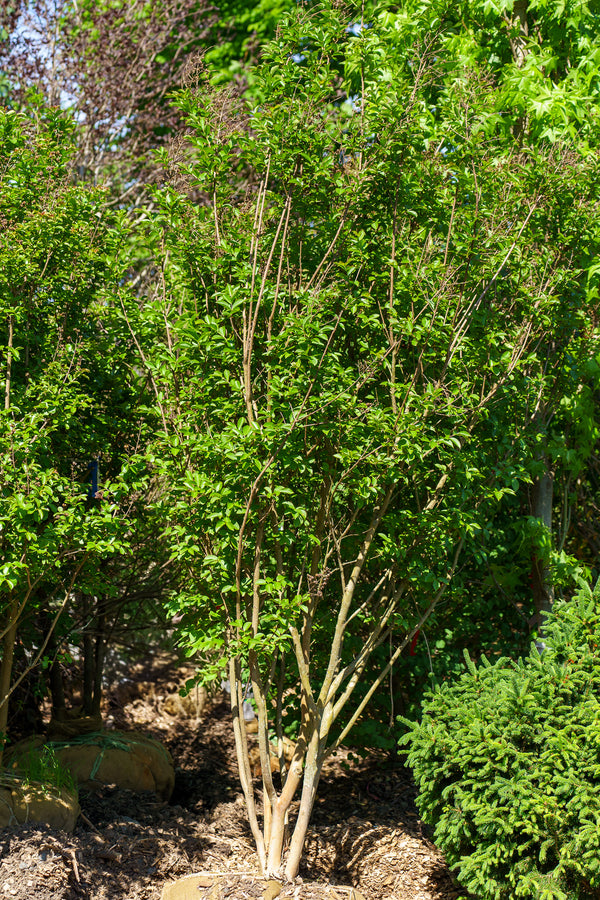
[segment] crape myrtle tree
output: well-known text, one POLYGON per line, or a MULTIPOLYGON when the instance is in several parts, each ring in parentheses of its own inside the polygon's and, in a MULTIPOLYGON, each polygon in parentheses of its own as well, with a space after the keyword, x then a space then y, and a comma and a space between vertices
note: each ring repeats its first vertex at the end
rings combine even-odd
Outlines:
POLYGON ((81 608, 71 616, 85 633, 94 612, 82 610, 83 597, 111 596, 106 564, 130 547, 135 493, 143 481, 141 471, 127 461, 140 434, 130 440, 123 430, 135 424, 134 398, 127 385, 125 368, 110 314, 112 259, 122 238, 119 223, 110 223, 102 212, 103 194, 72 183, 70 164, 73 150, 73 125, 58 112, 31 107, 29 117, 9 110, 0 113, 0 336, 3 398, 0 411, 0 633, 2 644, 0 668, 0 737, 4 743, 10 698, 29 670, 44 662, 53 670, 60 656, 60 640, 74 603, 81 608), (21 653, 18 676, 12 674, 16 648, 21 653), (100 464, 99 481, 92 471, 100 464))
POLYGON ((453 90, 445 89, 435 36, 418 43, 383 12, 361 21, 325 4, 289 19, 253 74, 258 101, 251 105, 201 82, 180 97, 190 130, 190 162, 171 161, 175 182, 156 197, 161 210, 148 221, 146 233, 156 258, 156 276, 143 299, 123 291, 123 309, 140 366, 146 371, 162 423, 150 459, 167 491, 161 505, 173 554, 187 575, 170 608, 181 616, 181 642, 205 659, 204 678, 217 678, 227 666, 240 777, 262 870, 296 875, 324 761, 341 745, 401 653, 452 586, 462 560, 484 533, 503 499, 531 479, 538 447, 537 413, 548 391, 546 346, 561 346, 562 363, 590 358, 596 297, 587 271, 598 250, 598 164, 565 145, 547 146, 510 140, 496 128, 494 87, 475 69, 461 69, 453 90), (251 687, 257 711, 263 793, 252 779, 243 706, 251 687), (301 793, 289 845, 284 840, 290 804, 301 793), (280 757, 281 780, 270 773, 271 739, 280 757), (293 758, 286 764, 283 728, 294 742, 293 758), (386 646, 382 667, 373 674, 369 662, 386 646))

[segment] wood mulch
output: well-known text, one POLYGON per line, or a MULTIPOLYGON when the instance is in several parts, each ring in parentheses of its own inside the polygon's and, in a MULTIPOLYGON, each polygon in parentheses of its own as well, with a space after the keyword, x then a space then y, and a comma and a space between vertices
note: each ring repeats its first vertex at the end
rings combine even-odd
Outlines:
MULTIPOLYGON (((0 899, 35 900, 160 900, 164 886, 193 873, 230 875, 226 897, 262 896, 257 887, 253 895, 248 877, 259 881, 254 850, 239 784, 228 707, 219 699, 208 704, 198 720, 168 715, 163 709, 165 697, 186 679, 169 664, 138 671, 130 697, 116 691, 106 720, 111 728, 140 731, 162 740, 174 758, 177 771, 175 790, 169 804, 150 794, 141 795, 109 787, 94 793, 80 794, 82 816, 72 836, 33 824, 0 833, 0 899), (246 879, 244 889, 232 887, 233 872, 246 879)), ((352 886, 367 900, 455 900, 461 893, 419 819, 414 803, 415 791, 410 772, 394 759, 374 757, 356 765, 342 754, 328 765, 321 782, 299 880, 279 896, 293 896, 303 900, 328 896, 349 897, 352 886)))

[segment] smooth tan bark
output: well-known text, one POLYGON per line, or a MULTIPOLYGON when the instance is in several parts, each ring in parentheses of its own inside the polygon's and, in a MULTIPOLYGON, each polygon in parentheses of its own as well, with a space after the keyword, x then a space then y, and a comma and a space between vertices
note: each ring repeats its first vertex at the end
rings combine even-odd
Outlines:
POLYGON ((297 876, 308 827, 311 817, 323 763, 323 759, 321 753, 322 743, 319 739, 319 731, 315 728, 308 748, 301 795, 300 806, 290 845, 290 849, 285 867, 285 875, 290 881, 297 876))
POLYGON ((267 874, 275 874, 280 872, 282 864, 283 850, 287 814, 303 775, 303 749, 298 746, 291 764, 285 784, 273 807, 272 814, 271 834, 270 839, 267 866, 267 874))
POLYGON ((231 708, 233 720, 233 726, 240 781, 246 802, 246 806, 250 825, 257 849, 260 865, 263 872, 266 868, 266 855, 263 835, 260 829, 257 816, 249 757, 247 736, 243 714, 243 698, 241 694, 241 681, 239 665, 233 657, 229 662, 229 674, 231 693, 231 708))

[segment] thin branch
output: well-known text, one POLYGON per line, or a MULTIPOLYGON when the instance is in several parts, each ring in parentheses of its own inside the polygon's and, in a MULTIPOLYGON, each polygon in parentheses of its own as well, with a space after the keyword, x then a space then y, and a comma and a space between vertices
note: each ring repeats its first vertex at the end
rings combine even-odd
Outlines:
POLYGON ((454 573, 465 540, 461 538, 457 546, 452 564, 447 577, 447 582, 441 586, 430 605, 414 627, 407 635, 390 658, 387 664, 381 671, 360 703, 351 718, 338 737, 326 751, 327 755, 332 754, 343 742, 364 711, 372 697, 391 670, 401 653, 434 612, 454 573))

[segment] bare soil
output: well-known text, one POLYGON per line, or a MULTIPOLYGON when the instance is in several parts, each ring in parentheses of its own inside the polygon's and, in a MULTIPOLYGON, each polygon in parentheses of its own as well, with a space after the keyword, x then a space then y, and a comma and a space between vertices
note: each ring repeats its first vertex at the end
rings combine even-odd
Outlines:
MULTIPOLYGON (((164 700, 183 680, 168 663, 139 669, 134 680, 124 683, 110 695, 111 703, 107 713, 107 726, 123 730, 136 730, 161 740, 174 757, 177 775, 174 794, 168 804, 152 794, 138 794, 110 787, 94 793, 80 793, 82 815, 72 836, 35 824, 0 832, 0 899, 32 900, 160 900, 164 885, 192 872, 258 875, 255 854, 238 781, 228 705, 219 698, 208 703, 199 719, 172 716, 163 711, 164 700)), ((354 886, 368 900, 451 900, 460 894, 439 852, 429 839, 414 804, 415 789, 409 772, 394 760, 374 757, 359 764, 348 764, 343 753, 328 766, 321 783, 300 878, 294 887, 293 897, 317 897, 316 886, 354 886)), ((254 895, 246 890, 226 894, 233 899, 254 895)))

